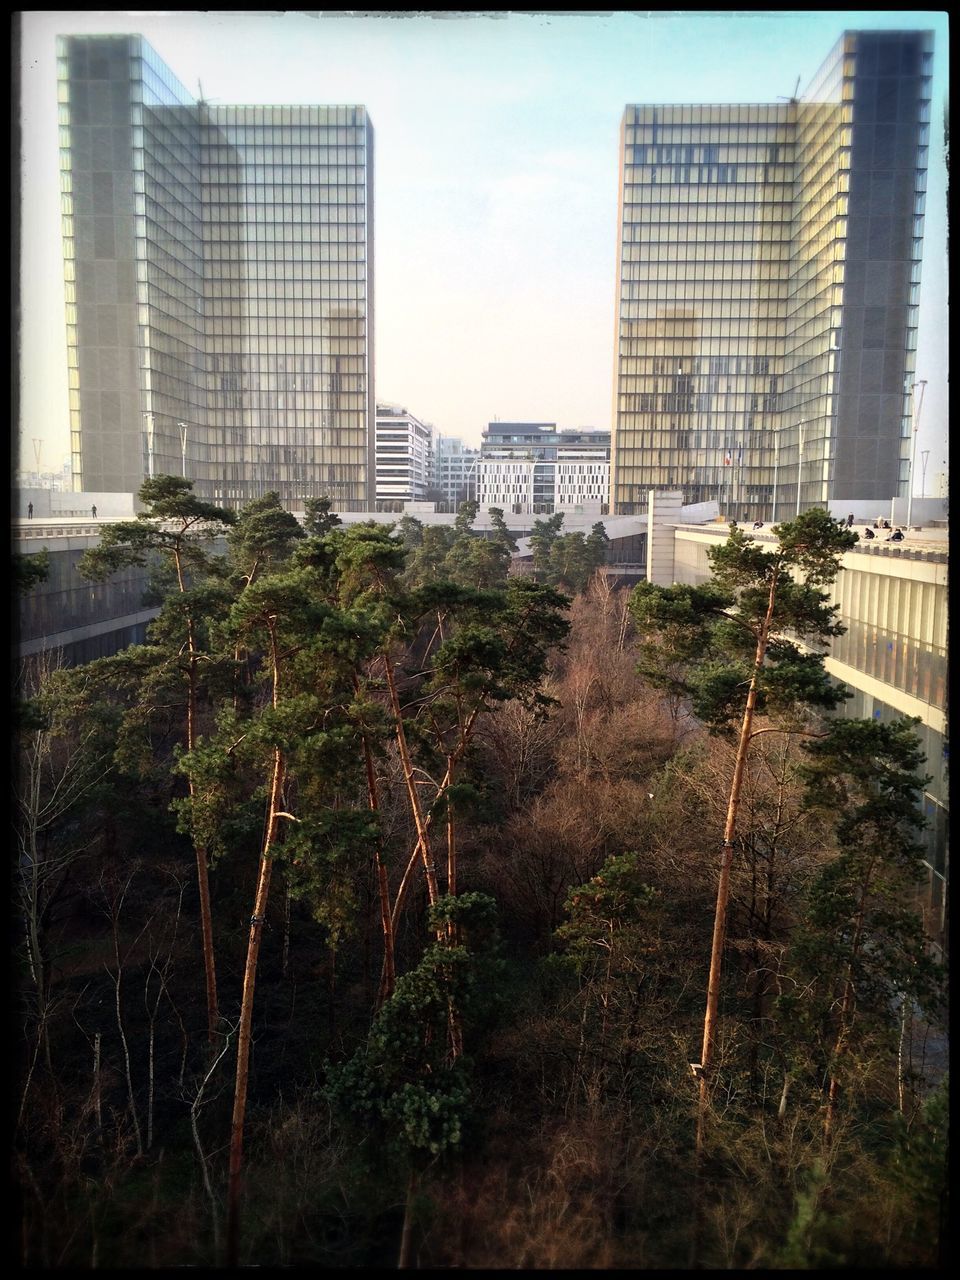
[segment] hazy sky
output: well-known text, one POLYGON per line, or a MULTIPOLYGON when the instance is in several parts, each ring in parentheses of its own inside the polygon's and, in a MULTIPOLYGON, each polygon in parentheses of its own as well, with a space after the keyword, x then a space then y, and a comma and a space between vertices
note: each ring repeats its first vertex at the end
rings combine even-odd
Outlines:
POLYGON ((918 449, 929 449, 926 494, 946 462, 946 225, 943 120, 948 80, 948 22, 944 11, 541 13, 390 13, 358 17, 327 11, 120 11, 36 11, 22 13, 22 204, 21 465, 33 465, 35 438, 43 441, 42 465, 55 468, 68 453, 68 436, 54 40, 58 33, 141 32, 188 90, 220 103, 359 103, 368 107, 375 131, 375 337, 377 398, 400 403, 442 432, 475 441, 493 417, 609 429, 612 403, 619 123, 625 103, 773 101, 807 85, 845 28, 933 28, 937 34, 917 377, 927 379, 918 449))

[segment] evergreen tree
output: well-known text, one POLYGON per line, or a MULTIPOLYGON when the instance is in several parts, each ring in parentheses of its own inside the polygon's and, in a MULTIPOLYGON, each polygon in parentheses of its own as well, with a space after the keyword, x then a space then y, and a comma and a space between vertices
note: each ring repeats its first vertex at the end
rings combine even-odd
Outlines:
POLYGON ((500 539, 512 554, 516 553, 518 545, 516 538, 506 524, 503 509, 491 506, 488 510, 491 521, 500 539))
POLYGON ((917 834, 924 824, 917 801, 927 780, 919 773, 924 757, 915 730, 916 720, 903 719, 887 724, 869 720, 838 719, 825 737, 804 743, 808 803, 834 825, 838 853, 818 874, 809 891, 806 919, 797 930, 793 951, 796 995, 782 997, 779 1005, 785 1032, 800 1025, 809 1033, 808 1043, 822 1045, 827 1068, 827 1101, 823 1132, 828 1141, 833 1133, 843 1079, 850 1074, 850 1059, 870 1030, 896 1031, 904 1001, 916 1006, 929 1018, 936 1019, 943 1010, 943 968, 931 958, 916 903, 917 890, 926 875, 917 834))
POLYGON ((12 559, 13 584, 18 594, 26 594, 36 586, 48 580, 50 571, 49 550, 45 547, 39 552, 27 555, 14 553, 12 559))
POLYGON ((824 587, 836 578, 843 552, 855 544, 856 535, 818 508, 774 528, 778 546, 767 551, 732 524, 727 540, 707 552, 713 569, 713 580, 701 587, 639 585, 632 594, 631 609, 638 631, 642 673, 661 687, 689 694, 695 712, 713 731, 737 735, 737 752, 728 794, 700 1062, 691 1065, 699 1082, 697 1149, 702 1150, 706 1109, 709 1101, 730 883, 740 796, 750 743, 757 733, 753 720, 759 713, 778 714, 781 728, 804 731, 809 707, 834 708, 847 694, 829 683, 820 653, 802 650, 798 640, 822 647, 842 630, 824 587))
POLYGON ((542 578, 549 573, 552 549, 559 536, 564 517, 562 513, 556 513, 548 517, 536 519, 529 540, 532 552, 534 573, 542 578))
POLYGON ((322 536, 342 523, 340 517, 332 511, 333 502, 328 496, 307 498, 305 502, 304 530, 310 536, 322 536))
MULTIPOLYGON (((173 567, 177 594, 169 598, 154 630, 170 648, 183 644, 186 656, 184 675, 187 687, 185 747, 190 752, 197 743, 200 668, 202 660, 201 636, 213 597, 204 579, 211 567, 206 545, 236 524, 236 514, 200 500, 192 492, 192 481, 163 474, 144 481, 138 495, 145 508, 135 520, 112 523, 101 529, 99 545, 85 552, 78 565, 80 576, 103 582, 120 568, 161 560, 173 567)), ((206 848, 197 844, 196 853, 210 1043, 214 1043, 219 1015, 206 848)))

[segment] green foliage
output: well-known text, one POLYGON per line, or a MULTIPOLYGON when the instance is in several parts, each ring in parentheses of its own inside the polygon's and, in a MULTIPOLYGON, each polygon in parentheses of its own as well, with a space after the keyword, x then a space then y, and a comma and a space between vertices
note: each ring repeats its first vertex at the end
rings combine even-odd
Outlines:
POLYGON ((905 1220, 914 1239, 925 1246, 938 1239, 941 1229, 949 1219, 948 1200, 950 1187, 948 1158, 950 1098, 949 1076, 945 1075, 925 1100, 921 1112, 912 1125, 903 1125, 899 1130, 897 1143, 890 1164, 890 1181, 893 1194, 903 1196, 907 1202, 905 1220))
POLYGON ((14 588, 18 594, 25 594, 48 579, 50 570, 49 550, 45 546, 41 551, 31 554, 12 553, 12 571, 14 588))
POLYGON ((246 740, 244 731, 232 707, 222 709, 217 733, 197 744, 192 752, 178 752, 174 771, 192 779, 191 795, 173 800, 172 806, 178 817, 178 830, 191 836, 197 846, 203 848, 213 866, 224 856, 252 855, 257 849, 262 832, 264 806, 267 796, 267 785, 260 779, 251 784, 250 776, 244 765, 249 758, 250 748, 238 755, 246 740))
POLYGON ((199 500, 192 492, 193 482, 180 477, 161 475, 144 481, 138 495, 145 508, 135 520, 107 524, 101 530, 98 546, 86 551, 76 567, 81 576, 96 581, 105 580, 119 569, 129 566, 146 564, 152 553, 161 552, 173 556, 183 569, 203 570, 207 562, 202 544, 223 533, 236 522, 236 513, 199 500))
POLYGON ((914 898, 924 874, 922 848, 915 837, 924 824, 916 800, 926 780, 918 771, 924 757, 914 730, 917 721, 906 718, 887 724, 869 720, 835 720, 824 737, 804 744, 806 762, 800 771, 808 786, 808 806, 820 810, 834 827, 838 853, 819 873, 809 888, 806 926, 798 935, 793 955, 822 1020, 832 1024, 838 988, 848 974, 856 994, 856 1016, 881 1026, 894 1026, 901 997, 906 995, 934 1018, 942 1010, 943 968, 930 957, 914 898))
POLYGON ((477 502, 462 502, 453 526, 424 525, 413 517, 405 516, 399 521, 397 529, 408 556, 402 580, 404 586, 413 590, 442 581, 476 589, 488 588, 505 585, 512 553, 516 547, 516 541, 504 523, 502 510, 492 509, 497 535, 491 539, 473 530, 472 526, 479 510, 477 502))
POLYGON ((818 1214, 819 1201, 827 1185, 827 1175, 822 1159, 817 1159, 812 1163, 796 1193, 794 1209, 784 1244, 778 1256, 778 1267, 789 1269, 831 1268, 843 1265, 843 1258, 831 1250, 822 1239, 823 1213, 818 1214))
POLYGON ((441 526, 421 526, 419 536, 415 532, 409 541, 407 536, 411 531, 408 525, 405 532, 404 544, 409 550, 403 581, 405 586, 412 589, 442 580, 444 576, 444 568, 455 539, 453 529, 441 526))
POLYGON ((793 1212, 784 1243, 774 1258, 777 1269, 834 1269, 841 1268, 930 1270, 942 1263, 943 1234, 948 1218, 948 1077, 942 1078, 910 1125, 899 1115, 891 1137, 876 1143, 872 1151, 854 1147, 831 1171, 819 1157, 800 1173, 793 1212))
POLYGON ((142 482, 139 496, 146 509, 138 514, 136 520, 125 520, 101 527, 99 544, 85 551, 76 567, 80 576, 101 583, 118 570, 136 564, 147 564, 157 552, 169 556, 177 567, 178 576, 187 571, 204 572, 208 566, 204 543, 222 534, 237 522, 237 513, 200 500, 192 493, 193 481, 179 476, 156 476, 142 482))
POLYGON ((454 523, 454 534, 459 536, 470 533, 473 524, 479 512, 479 504, 473 500, 467 500, 460 503, 454 523))
POLYGON ((501 585, 506 581, 511 555, 509 548, 502 540, 467 535, 456 539, 444 559, 441 572, 450 581, 479 589, 501 585))
POLYGON ((393 526, 371 522, 352 525, 338 542, 335 564, 339 577, 338 595, 341 603, 352 605, 377 599, 392 601, 398 592, 397 577, 404 565, 404 548, 393 535, 393 526))
POLYGON ((556 930, 556 936, 565 945, 567 954, 579 972, 592 967, 598 959, 619 969, 631 965, 650 946, 652 934, 651 910, 658 898, 658 893, 645 882, 646 871, 641 853, 631 851, 607 859, 598 873, 589 881, 570 890, 564 906, 568 921, 556 930))
POLYGON ((493 526, 499 538, 511 554, 517 551, 518 544, 515 536, 506 524, 503 509, 491 506, 488 511, 493 526))
POLYGON ((333 529, 342 524, 339 516, 332 511, 333 502, 328 496, 306 498, 305 505, 304 531, 311 537, 323 537, 333 529))
POLYGON ((558 537, 564 518, 562 513, 556 513, 548 517, 536 519, 529 540, 533 557, 533 566, 535 574, 545 574, 549 571, 551 551, 558 537))
POLYGON ((536 522, 542 526, 542 537, 536 544, 531 535, 531 543, 534 548, 534 563, 536 574, 540 580, 576 594, 585 590, 592 575, 604 562, 609 541, 602 522, 596 522, 588 536, 578 532, 559 534, 559 523, 554 527, 548 522, 536 522))
POLYGON ((797 638, 818 647, 844 632, 826 589, 839 571, 842 555, 855 541, 855 535, 823 511, 812 510, 774 529, 781 542, 769 551, 734 525, 724 542, 708 550, 713 573, 710 581, 700 586, 640 584, 631 595, 630 608, 638 632, 639 672, 658 688, 690 699, 693 711, 714 733, 735 733, 742 716, 751 682, 755 678, 757 713, 777 716, 784 727, 801 727, 808 708, 832 709, 850 695, 827 679, 821 654, 800 648, 797 638))
POLYGON ((281 563, 288 557, 294 543, 304 537, 304 532, 296 518, 282 507, 278 493, 272 491, 247 504, 239 513, 235 524, 226 537, 234 569, 247 584, 274 565, 281 563))
POLYGON ((289 826, 281 851, 291 895, 306 902, 314 919, 325 929, 330 947, 335 949, 354 929, 358 913, 357 882, 359 874, 369 865, 371 853, 379 834, 379 817, 368 809, 328 808, 315 811, 289 826))
POLYGON ((422 544, 424 532, 423 522, 408 514, 404 514, 397 523, 396 530, 407 549, 413 551, 422 544))
POLYGON ((476 1037, 487 1026, 496 1009, 501 963, 496 952, 495 905, 487 895, 477 893, 439 900, 430 914, 432 928, 447 922, 458 924, 462 942, 457 946, 439 942, 428 949, 415 969, 398 979, 394 993, 377 1014, 365 1045, 345 1065, 329 1068, 324 1093, 341 1123, 364 1142, 374 1159, 382 1158, 383 1147, 406 1164, 417 1165, 459 1148, 472 1107, 471 1066, 464 1057, 450 1062, 447 1051, 448 1020, 454 1007, 462 1019, 465 1041, 476 1037))

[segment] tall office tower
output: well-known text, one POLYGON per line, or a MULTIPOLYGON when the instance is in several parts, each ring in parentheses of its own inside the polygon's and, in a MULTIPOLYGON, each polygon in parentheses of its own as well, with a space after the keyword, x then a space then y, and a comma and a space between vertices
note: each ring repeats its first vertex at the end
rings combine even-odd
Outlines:
POLYGON ((686 503, 717 499, 726 515, 779 519, 826 500, 887 499, 907 491, 932 58, 932 33, 916 31, 845 32, 803 97, 775 104, 627 106, 621 131, 617 360, 611 478, 613 512, 635 513, 649 488, 680 488, 686 503))
POLYGON ((148 474, 184 474, 207 499, 235 507, 273 488, 287 505, 328 494, 342 510, 372 509, 375 496, 373 354, 372 129, 363 106, 215 106, 193 100, 141 36, 65 36, 57 42, 72 463, 75 489, 135 492, 148 474))
POLYGON ((376 497, 378 510, 401 511, 405 502, 425 501, 432 484, 433 466, 433 428, 399 406, 378 404, 376 415, 376 497))

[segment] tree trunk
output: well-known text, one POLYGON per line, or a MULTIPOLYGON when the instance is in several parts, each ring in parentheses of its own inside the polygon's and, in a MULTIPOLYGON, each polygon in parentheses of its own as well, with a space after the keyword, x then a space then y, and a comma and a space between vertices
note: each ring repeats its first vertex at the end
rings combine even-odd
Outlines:
POLYGON ((411 1171, 408 1182, 406 1194, 399 1255, 397 1269, 409 1269, 411 1265, 413 1246, 413 1204, 416 1187, 415 1173, 411 1171))
POLYGON ((838 1031, 831 1058, 830 1079, 823 1131, 824 1144, 829 1145, 832 1139, 841 1087, 838 1068, 838 1064, 845 1049, 854 1002, 854 963, 860 949, 868 889, 872 874, 871 864, 860 887, 860 898, 851 947, 851 956, 845 979, 838 1024, 838 1031))
POLYGON ((270 813, 261 861, 253 915, 250 922, 247 956, 245 966, 238 1040, 235 1092, 231 1128, 228 1186, 227 1227, 227 1266, 238 1266, 239 1226, 239 1207, 243 1146, 243 1133, 248 1082, 253 1003, 258 960, 272 868, 272 846, 277 832, 280 790, 282 785, 283 759, 280 749, 276 747, 270 813))
POLYGON ((402 714, 389 654, 384 654, 385 673, 394 718, 396 738, 410 805, 417 832, 420 852, 422 857, 430 904, 434 905, 440 896, 429 841, 428 828, 425 822, 413 774, 413 768, 408 749, 403 725, 402 714))
POLYGON ((726 928, 735 831, 742 785, 758 694, 757 683, 764 661, 775 602, 778 571, 775 567, 771 581, 767 611, 759 633, 752 675, 741 726, 733 777, 729 794, 717 895, 699 1075, 699 1090, 696 1137, 696 1149, 699 1156, 703 1148, 705 1120, 710 1098, 712 1059, 715 1043, 723 951, 726 928))
MULTIPOLYGON (((376 1002, 378 1008, 392 995, 395 981, 395 955, 393 921, 391 916, 388 878, 386 869, 383 863, 380 838, 378 834, 374 855, 379 905, 384 947, 384 955, 381 980, 376 1002)), ((362 736, 367 779, 369 808, 375 813, 379 812, 378 792, 372 751, 365 731, 362 736)), ((358 698, 361 692, 358 677, 354 675, 353 686, 358 698)))
MULTIPOLYGON (((204 962, 209 1044, 215 1046, 219 1021, 211 906, 206 849, 195 842, 201 925, 201 939, 204 962)), ((196 741, 197 703, 197 671, 198 659, 193 618, 187 617, 188 667, 188 692, 186 745, 188 753, 194 749, 196 741)), ((182 594, 186 589, 180 552, 178 548, 174 553, 179 588, 182 594)), ((196 792, 191 776, 187 781, 191 800, 196 792)))
MULTIPOLYGON (((421 845, 419 839, 411 855, 398 888, 391 915, 393 924, 395 930, 417 860, 421 852, 421 845)), ((460 740, 456 748, 449 758, 454 764, 459 763, 467 747, 475 723, 483 706, 482 702, 476 705, 470 713, 462 731, 460 740)), ((448 764, 448 770, 440 785, 436 800, 444 796, 452 781, 452 773, 448 764)), ((432 821, 432 814, 427 814, 424 822, 425 830, 429 831, 432 821)))

